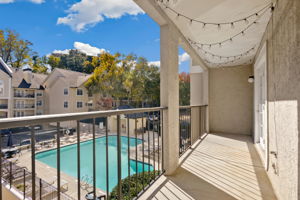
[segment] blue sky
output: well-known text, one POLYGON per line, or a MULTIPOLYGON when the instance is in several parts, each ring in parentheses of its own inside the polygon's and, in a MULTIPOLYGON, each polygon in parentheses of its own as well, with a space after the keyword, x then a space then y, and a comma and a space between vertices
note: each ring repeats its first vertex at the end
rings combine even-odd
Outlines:
MULTIPOLYGON (((8 28, 17 31, 23 39, 26 39, 32 42, 34 51, 38 52, 40 56, 46 55, 56 50, 62 51, 68 49, 73 49, 76 42, 76 48, 87 52, 92 51, 93 52, 102 49, 114 53, 118 52, 126 54, 131 53, 146 57, 151 62, 159 61, 160 51, 159 30, 159 26, 135 4, 130 0, 0 0, 0 29, 8 28)), ((183 55, 184 51, 180 48, 179 53, 181 62, 180 67, 180 71, 189 71, 189 63, 187 55, 183 55)))

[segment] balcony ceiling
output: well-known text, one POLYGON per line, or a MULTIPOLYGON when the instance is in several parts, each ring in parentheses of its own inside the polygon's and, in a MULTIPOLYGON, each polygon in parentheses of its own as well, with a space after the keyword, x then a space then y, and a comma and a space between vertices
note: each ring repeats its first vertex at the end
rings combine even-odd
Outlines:
POLYGON ((185 37, 189 40, 193 47, 207 64, 210 67, 231 66, 247 64, 253 63, 254 58, 268 23, 271 16, 271 0, 183 0, 157 1, 162 9, 182 32, 185 37))

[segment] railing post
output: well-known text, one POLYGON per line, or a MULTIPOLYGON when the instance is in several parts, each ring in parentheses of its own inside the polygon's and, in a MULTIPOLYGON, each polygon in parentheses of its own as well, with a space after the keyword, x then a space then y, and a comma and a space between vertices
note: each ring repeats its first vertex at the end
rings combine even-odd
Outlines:
MULTIPOLYGON (((2 153, 0 153, 0 181, 3 181, 2 180, 2 153)), ((0 135, 0 152, 2 152, 2 135, 0 135)), ((1 182, 0 193, 0 200, 2 200, 2 182, 1 182)))
POLYGON ((97 196, 96 198, 96 146, 95 131, 95 118, 93 118, 93 123, 92 132, 93 136, 92 134, 93 140, 93 194, 94 200, 96 200, 97 196))
POLYGON ((121 160, 121 141, 120 124, 120 115, 117 115, 117 154, 118 170, 118 186, 117 184, 118 192, 117 190, 118 198, 120 200, 122 200, 122 194, 121 192, 122 188, 121 181, 121 163, 122 165, 121 160))
POLYGON ((9 162, 9 186, 11 190, 12 184, 12 162, 9 162))
POLYGON ((32 173, 32 199, 36 199, 36 176, 35 159, 35 137, 34 126, 31 126, 31 161, 32 171, 31 169, 32 173))
POLYGON ((109 141, 108 138, 108 117, 106 117, 106 125, 105 129, 106 141, 106 189, 107 195, 106 193, 107 199, 108 200, 110 199, 110 196, 109 193, 110 195, 109 188, 110 190, 109 185, 109 156, 108 149, 109 151, 108 146, 109 141))
POLYGON ((24 176, 23 181, 23 191, 24 195, 23 193, 23 199, 27 198, 26 197, 26 171, 24 168, 23 173, 23 178, 24 176))
POLYGON ((42 179, 40 177, 39 181, 40 191, 39 190, 40 196, 40 200, 42 200, 42 179))
POLYGON ((61 186, 61 182, 60 167, 61 169, 60 160, 60 124, 61 123, 57 122, 57 191, 58 189, 57 194, 57 199, 60 200, 61 186))
POLYGON ((77 180, 78 178, 77 183, 77 196, 78 200, 82 199, 81 198, 81 193, 80 189, 81 190, 80 184, 81 180, 80 182, 81 177, 80 170, 80 122, 78 119, 77 124, 77 180))

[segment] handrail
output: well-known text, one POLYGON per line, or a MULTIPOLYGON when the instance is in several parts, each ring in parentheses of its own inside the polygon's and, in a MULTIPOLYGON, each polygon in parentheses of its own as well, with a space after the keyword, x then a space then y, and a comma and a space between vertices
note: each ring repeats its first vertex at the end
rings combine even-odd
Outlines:
POLYGON ((66 121, 79 120, 97 118, 101 117, 105 117, 113 115, 129 114, 133 114, 145 112, 152 112, 161 110, 165 110, 168 108, 166 107, 155 107, 151 108, 144 108, 132 109, 112 110, 104 111, 82 112, 76 113, 58 114, 42 115, 16 118, 12 118, 0 119, 0 125, 1 129, 12 128, 14 128, 24 126, 31 126, 38 125, 44 123, 48 123, 62 121, 66 121))
POLYGON ((183 109, 197 107, 205 107, 209 105, 188 105, 186 106, 179 106, 179 109, 183 109))

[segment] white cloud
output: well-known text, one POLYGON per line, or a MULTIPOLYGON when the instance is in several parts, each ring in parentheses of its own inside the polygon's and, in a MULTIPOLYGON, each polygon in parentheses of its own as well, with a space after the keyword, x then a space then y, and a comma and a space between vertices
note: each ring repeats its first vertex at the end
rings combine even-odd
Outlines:
MULTIPOLYGON (((76 49, 83 53, 84 53, 90 56, 98 56, 96 55, 103 53, 108 51, 106 50, 102 48, 102 49, 95 47, 94 47, 89 44, 78 42, 74 42, 74 49, 76 49)), ((64 54, 69 54, 69 53, 71 49, 66 49, 64 50, 55 50, 51 53, 64 54)))
POLYGON ((104 49, 100 49, 96 47, 91 46, 91 45, 79 42, 74 42, 74 48, 90 56, 97 56, 99 54, 106 52, 106 50, 104 49))
POLYGON ((160 61, 151 61, 147 63, 150 65, 152 65, 160 67, 160 61))
MULTIPOLYGON (((178 56, 178 63, 179 65, 182 64, 182 63, 187 61, 190 60, 190 56, 186 53, 184 53, 178 56)), ((151 64, 156 66, 160 66, 160 61, 152 61, 148 62, 150 64, 151 66, 151 64)))
POLYGON ((190 58, 190 56, 186 53, 182 53, 184 54, 179 55, 179 64, 182 64, 180 63, 185 62, 189 60, 190 58))
POLYGON ((44 0, 29 0, 30 2, 38 4, 44 3, 44 0))
MULTIPOLYGON (((0 4, 4 4, 13 3, 16 1, 14 0, 0 0, 0 4)), ((44 3, 44 0, 27 0, 27 1, 38 4, 44 3)))
POLYGON ((57 24, 62 24, 69 25, 74 31, 81 32, 95 25, 100 22, 104 21, 105 18, 112 18, 114 19, 119 18, 127 14, 130 15, 137 15, 144 12, 131 0, 81 0, 81 1, 72 5, 68 10, 68 15, 64 17, 58 18, 57 24))
POLYGON ((0 0, 0 4, 4 4, 13 3, 15 1, 13 0, 0 0))
POLYGON ((70 49, 67 49, 63 50, 55 50, 51 53, 60 54, 69 54, 70 49))

